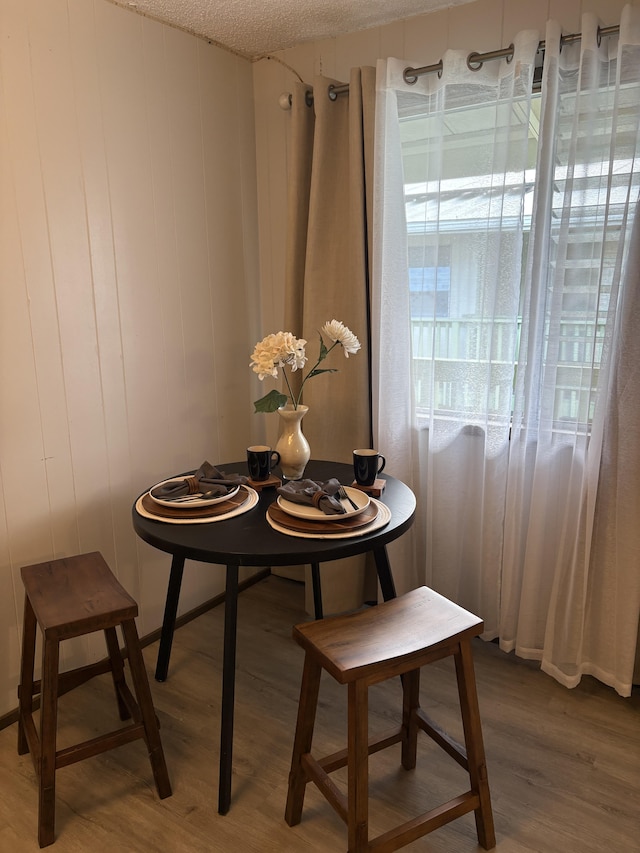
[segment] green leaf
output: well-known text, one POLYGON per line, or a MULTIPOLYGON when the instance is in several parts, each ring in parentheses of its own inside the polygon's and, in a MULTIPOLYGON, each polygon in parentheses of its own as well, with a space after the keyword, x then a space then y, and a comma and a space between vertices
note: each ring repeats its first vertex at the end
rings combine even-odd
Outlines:
POLYGON ((270 413, 275 411, 282 406, 286 404, 289 398, 283 394, 274 389, 265 396, 254 402, 255 409, 254 413, 262 412, 265 413, 270 413))
POLYGON ((319 336, 320 345, 318 363, 326 358, 328 351, 321 334, 319 336))

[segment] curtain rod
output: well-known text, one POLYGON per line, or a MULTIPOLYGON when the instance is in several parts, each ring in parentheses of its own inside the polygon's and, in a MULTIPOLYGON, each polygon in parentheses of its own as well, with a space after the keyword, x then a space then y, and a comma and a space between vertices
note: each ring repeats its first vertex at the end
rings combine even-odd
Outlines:
MULTIPOLYGON (((467 65, 470 70, 476 71, 481 69, 484 62, 502 58, 506 58, 508 63, 512 60, 514 52, 513 42, 509 47, 484 53, 471 52, 467 58, 467 65)), ((443 68, 443 62, 441 58, 438 63, 416 68, 408 67, 403 70, 403 78, 407 84, 413 84, 422 76, 432 73, 437 73, 441 76, 443 68)), ((349 84, 328 85, 328 96, 330 100, 336 100, 339 95, 348 94, 349 84)), ((616 25, 608 27, 598 27, 598 45, 602 38, 618 34, 620 28, 616 25)), ((563 35, 560 40, 560 47, 581 40, 582 33, 563 35)), ((538 51, 545 51, 545 41, 543 40, 538 43, 538 51)))

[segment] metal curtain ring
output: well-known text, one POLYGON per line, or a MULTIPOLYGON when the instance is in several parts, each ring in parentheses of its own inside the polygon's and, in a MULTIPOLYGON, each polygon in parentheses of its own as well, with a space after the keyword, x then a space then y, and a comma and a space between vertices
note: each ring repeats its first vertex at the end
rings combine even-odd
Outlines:
POLYGON ((418 76, 411 72, 414 72, 414 68, 408 67, 403 70, 403 78, 405 83, 412 85, 416 83, 418 79, 418 76))

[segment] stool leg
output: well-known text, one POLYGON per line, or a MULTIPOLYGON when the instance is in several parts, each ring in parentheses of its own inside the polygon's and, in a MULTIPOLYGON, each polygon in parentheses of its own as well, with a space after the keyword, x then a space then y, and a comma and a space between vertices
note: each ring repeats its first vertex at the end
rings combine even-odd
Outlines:
POLYGON ((25 729, 25 719, 32 720, 33 706, 33 681, 36 641, 36 618, 29 598, 25 594, 24 607, 23 632, 20 683, 18 690, 19 706, 18 729, 18 755, 26 754, 29 750, 25 729))
POLYGON ((304 664, 298 708, 297 720, 291 766, 288 784, 288 791, 285 812, 285 819, 288 825, 293 826, 298 824, 301 819, 307 780, 305 772, 302 766, 302 756, 311 750, 321 675, 321 666, 306 653, 304 664))
POLYGON ((125 685, 124 665, 118 641, 115 627, 111 627, 104 630, 106 644, 111 665, 111 673, 113 681, 120 718, 122 721, 130 719, 131 715, 124 700, 121 687, 125 685))
POLYGON ((122 623, 122 627, 134 689, 139 707, 145 732, 145 737, 153 774, 159 797, 162 799, 170 796, 172 792, 159 732, 158 724, 154 709, 148 680, 143 658, 140 648, 138 635, 134 620, 127 620, 122 623))
POLYGON ((355 681, 348 684, 348 853, 361 853, 368 849, 368 687, 365 682, 355 681))
POLYGON ((403 692, 402 741, 402 751, 401 756, 402 766, 407 770, 414 769, 416 765, 417 751, 418 728, 416 712, 419 707, 420 668, 406 673, 402 676, 403 692))
POLYGON ((58 686, 59 644, 58 639, 50 639, 45 636, 43 642, 43 657, 41 690, 40 733, 39 784, 38 837, 40 847, 48 846, 55 841, 55 782, 58 686))
POLYGON ((455 654, 455 662, 470 780, 472 790, 479 794, 480 806, 475 811, 476 826, 479 843, 483 848, 488 850, 495 847, 496 842, 481 725, 471 644, 466 640, 461 642, 458 650, 455 654))

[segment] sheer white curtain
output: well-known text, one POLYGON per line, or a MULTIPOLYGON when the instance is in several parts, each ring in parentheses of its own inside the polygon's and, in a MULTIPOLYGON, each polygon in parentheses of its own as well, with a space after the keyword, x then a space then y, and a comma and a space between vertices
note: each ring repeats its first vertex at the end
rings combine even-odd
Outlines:
MULTIPOLYGON (((640 87, 638 8, 625 8, 618 38, 600 38, 595 18, 584 15, 581 42, 560 47, 560 28, 551 22, 546 32, 542 99, 530 97, 539 34, 526 31, 516 39, 513 59, 487 63, 475 73, 467 69, 466 54, 445 53, 441 78, 430 74, 409 85, 401 77, 407 63, 391 60, 379 64, 377 90, 373 351, 379 354, 374 384, 376 437, 391 472, 407 478, 419 497, 419 512, 400 588, 424 582, 484 617, 486 638, 500 636, 502 648, 543 661, 543 668, 569 687, 588 671, 626 695, 630 689, 638 624, 640 548, 628 534, 624 560, 610 556, 614 538, 602 532, 615 488, 602 500, 603 473, 602 454, 606 402, 611 412, 610 384, 617 372, 609 356, 625 303, 619 291, 629 246, 630 218, 638 195, 640 87), (598 548, 593 541, 594 526, 601 531, 598 548)), ((620 525, 629 513, 616 514, 620 525)))
MULTIPOLYGON (((500 636, 502 647, 541 661, 543 668, 567 686, 575 686, 584 672, 594 674, 626 696, 630 692, 638 622, 638 578, 640 574, 640 549, 631 560, 617 563, 600 551, 597 563, 592 563, 591 553, 599 490, 606 488, 616 471, 601 468, 605 411, 616 370, 611 368, 612 343, 626 309, 620 289, 639 183, 640 61, 640 10, 625 7, 618 39, 600 39, 595 16, 583 15, 581 43, 560 47, 560 28, 551 22, 547 28, 536 188, 525 289, 521 346, 516 390, 507 495, 500 636), (609 580, 601 575, 608 565, 609 580)), ((637 433, 637 423, 627 425, 637 433)))
MULTIPOLYGON (((629 695, 631 683, 640 684, 640 639, 635 649, 629 639, 640 625, 640 446, 637 426, 640 422, 640 274, 640 212, 637 206, 616 325, 610 369, 612 374, 605 406, 599 481, 595 506, 588 579, 580 635, 583 640, 578 648, 579 657, 573 659, 572 676, 579 672, 589 672, 617 689, 623 695, 629 695)), ((544 668, 555 666, 553 655, 556 635, 562 637, 555 625, 563 620, 562 610, 556 606, 549 632, 548 652, 543 663, 544 668)))
POLYGON ((513 61, 490 62, 477 72, 467 68, 467 54, 451 50, 444 55, 442 75, 428 74, 410 86, 401 75, 407 63, 394 60, 379 63, 376 115, 376 158, 373 351, 378 353, 374 390, 377 443, 388 458, 387 469, 410 482, 418 497, 418 517, 413 532, 414 552, 404 555, 404 577, 393 567, 401 590, 422 581, 484 618, 486 636, 497 635, 503 519, 514 367, 517 343, 524 213, 526 203, 531 91, 539 33, 526 31, 516 39, 513 61))

